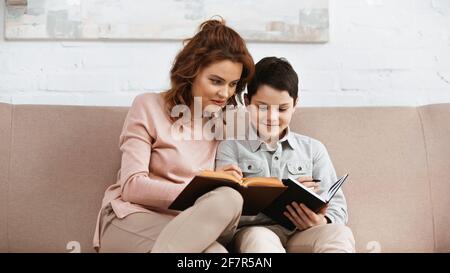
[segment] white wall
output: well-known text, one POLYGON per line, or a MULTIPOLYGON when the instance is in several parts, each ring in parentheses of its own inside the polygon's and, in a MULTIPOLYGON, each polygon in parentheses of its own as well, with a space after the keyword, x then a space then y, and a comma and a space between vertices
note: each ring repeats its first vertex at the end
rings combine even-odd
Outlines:
MULTIPOLYGON (((256 61, 265 56, 272 55, 286 57, 298 72, 301 80, 301 97, 303 105, 314 106, 417 105, 450 101, 450 0, 330 0, 330 42, 325 44, 283 44, 249 43, 248 46, 256 61)), ((4 1, 0 1, 0 101, 17 104, 63 104, 86 105, 129 105, 135 95, 144 92, 158 92, 168 87, 170 66, 175 55, 181 46, 181 42, 66 42, 36 41, 16 42, 4 41, 3 34, 4 1)))

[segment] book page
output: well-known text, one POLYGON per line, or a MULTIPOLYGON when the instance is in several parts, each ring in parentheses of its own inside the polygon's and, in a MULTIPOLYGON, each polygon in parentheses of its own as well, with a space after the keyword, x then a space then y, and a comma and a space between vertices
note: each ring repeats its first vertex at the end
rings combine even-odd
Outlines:
POLYGON ((284 187, 284 185, 282 181, 278 180, 278 178, 274 177, 252 177, 244 178, 241 180, 239 180, 232 175, 225 173, 221 172, 211 171, 205 170, 200 173, 200 176, 209 178, 226 180, 234 182, 242 185, 247 187, 250 186, 255 186, 278 187, 284 187))
POLYGON ((242 184, 245 186, 258 186, 277 187, 284 187, 284 185, 281 181, 274 177, 250 177, 246 178, 243 178, 242 184))
POLYGON ((345 181, 348 176, 348 174, 346 174, 340 178, 332 185, 328 191, 327 201, 331 200, 331 199, 336 193, 345 181))
POLYGON ((294 179, 289 179, 292 181, 297 185, 299 186, 310 193, 314 196, 316 197, 324 203, 326 203, 326 199, 325 201, 324 198, 316 193, 312 190, 311 190, 305 186, 300 182, 294 179))
POLYGON ((242 184, 242 182, 243 181, 239 180, 232 175, 225 173, 221 172, 211 171, 205 170, 200 173, 200 176, 205 177, 219 179, 227 180, 240 184, 242 184))

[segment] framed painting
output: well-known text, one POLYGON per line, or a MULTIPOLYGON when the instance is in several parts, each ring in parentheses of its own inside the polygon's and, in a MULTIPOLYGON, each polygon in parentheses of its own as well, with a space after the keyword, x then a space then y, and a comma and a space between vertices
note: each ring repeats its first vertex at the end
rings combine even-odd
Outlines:
POLYGON ((247 41, 266 42, 281 42, 320 43, 327 42, 329 38, 329 23, 328 0, 280 0, 276 1, 264 0, 113 0, 7 0, 5 10, 5 39, 12 40, 38 39, 45 40, 95 40, 99 39, 108 40, 180 40, 191 36, 202 21, 219 16, 244 37, 247 41))

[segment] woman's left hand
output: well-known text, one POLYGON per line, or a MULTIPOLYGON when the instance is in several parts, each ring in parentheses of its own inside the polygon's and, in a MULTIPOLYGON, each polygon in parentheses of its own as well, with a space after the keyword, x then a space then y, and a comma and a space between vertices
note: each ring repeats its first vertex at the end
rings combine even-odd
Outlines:
POLYGON ((327 220, 325 217, 327 207, 325 207, 318 212, 317 214, 311 210, 303 204, 299 204, 293 201, 292 204, 287 206, 287 211, 284 212, 284 215, 296 226, 299 231, 305 230, 315 226, 327 224, 327 220))

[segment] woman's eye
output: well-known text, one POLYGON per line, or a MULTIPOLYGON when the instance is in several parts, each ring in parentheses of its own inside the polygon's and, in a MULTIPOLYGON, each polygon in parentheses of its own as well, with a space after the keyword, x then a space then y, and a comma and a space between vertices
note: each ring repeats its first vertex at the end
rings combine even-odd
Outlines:
POLYGON ((231 87, 236 87, 237 86, 237 82, 233 82, 235 83, 231 83, 230 86, 231 87))
POLYGON ((283 112, 287 110, 288 109, 279 109, 280 112, 283 112))
POLYGON ((218 85, 222 83, 221 82, 220 80, 211 79, 211 81, 214 85, 218 85))

